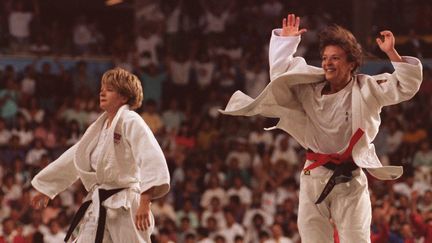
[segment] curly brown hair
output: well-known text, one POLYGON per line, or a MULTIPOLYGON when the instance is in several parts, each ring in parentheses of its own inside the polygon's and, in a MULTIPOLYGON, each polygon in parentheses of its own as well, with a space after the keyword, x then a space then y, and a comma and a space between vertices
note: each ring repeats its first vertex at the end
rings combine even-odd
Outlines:
POLYGON ((338 25, 331 25, 326 28, 319 34, 320 42, 319 49, 320 47, 320 51, 321 57, 324 50, 327 46, 332 45, 338 46, 344 50, 347 55, 347 61, 355 63, 353 70, 350 72, 355 73, 359 67, 362 63, 363 59, 363 55, 361 45, 357 41, 353 34, 348 30, 338 25))
POLYGON ((121 68, 117 67, 117 68, 112 69, 105 72, 102 77, 102 84, 111 85, 117 92, 123 96, 128 98, 127 103, 133 111, 141 107, 143 98, 143 91, 141 83, 137 76, 121 68))

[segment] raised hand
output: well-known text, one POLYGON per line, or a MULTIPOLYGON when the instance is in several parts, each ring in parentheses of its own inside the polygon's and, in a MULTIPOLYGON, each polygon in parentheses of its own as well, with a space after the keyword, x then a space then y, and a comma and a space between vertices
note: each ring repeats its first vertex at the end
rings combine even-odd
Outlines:
POLYGON ((381 38, 376 38, 376 41, 381 50, 386 53, 390 51, 394 50, 395 44, 395 40, 394 36, 392 32, 387 30, 383 30, 385 31, 381 31, 380 34, 383 37, 381 38))
POLYGON ((303 28, 299 30, 300 21, 300 17, 296 17, 295 14, 288 14, 287 18, 284 18, 282 21, 282 29, 281 36, 298 36, 306 32, 308 30, 304 28, 303 28))
POLYGON ((385 53, 386 53, 390 60, 393 61, 401 62, 403 60, 402 59, 397 52, 395 48, 395 38, 392 32, 387 30, 385 30, 380 32, 381 37, 383 38, 376 38, 376 41, 380 49, 385 53))

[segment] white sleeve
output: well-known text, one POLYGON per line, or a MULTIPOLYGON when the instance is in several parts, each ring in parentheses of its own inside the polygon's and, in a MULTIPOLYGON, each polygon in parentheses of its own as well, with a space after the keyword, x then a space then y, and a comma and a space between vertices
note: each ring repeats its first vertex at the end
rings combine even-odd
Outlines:
POLYGON ((166 194, 169 190, 170 177, 166 161, 163 153, 156 139, 150 129, 141 117, 138 115, 127 121, 125 121, 124 126, 126 137, 131 148, 134 158, 138 164, 141 172, 140 185, 141 193, 144 192, 153 187, 154 189, 153 194, 153 198, 159 198, 166 194))
POLYGON ((404 62, 392 62, 393 66, 395 70, 392 74, 386 73, 373 76, 374 82, 372 82, 372 90, 371 90, 381 106, 391 105, 396 104, 401 102, 412 98, 416 94, 420 87, 422 80, 422 65, 420 61, 416 58, 410 57, 403 57, 404 62))
POLYGON ((293 60, 293 56, 296 51, 301 39, 300 36, 286 37, 280 36, 281 29, 274 29, 272 32, 269 48, 270 80, 272 81, 282 74, 286 72, 290 69, 290 64, 293 60))
POLYGON ((70 148, 65 152, 57 159, 51 163, 41 171, 32 179, 31 183, 34 188, 40 192, 46 195, 52 199, 59 193, 63 191, 68 187, 74 183, 78 178, 78 173, 74 164, 73 160, 75 151, 79 143, 79 142, 70 148))

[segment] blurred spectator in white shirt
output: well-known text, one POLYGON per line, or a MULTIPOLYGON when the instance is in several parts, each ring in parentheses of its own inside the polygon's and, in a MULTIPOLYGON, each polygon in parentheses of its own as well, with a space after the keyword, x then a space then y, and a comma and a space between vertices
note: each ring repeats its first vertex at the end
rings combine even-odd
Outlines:
POLYGON ((75 50, 75 54, 79 55, 88 54, 90 50, 90 46, 92 42, 92 34, 90 30, 89 25, 85 17, 82 16, 77 19, 76 22, 75 26, 73 28, 73 42, 75 50))
POLYGON ((54 218, 48 223, 49 230, 45 232, 44 233, 44 242, 47 243, 56 243, 63 242, 66 235, 66 233, 62 229, 58 220, 54 218))
POLYGON ((20 51, 27 47, 30 39, 30 24, 33 19, 34 15, 31 11, 24 10, 24 2, 20 0, 13 2, 13 10, 10 12, 8 21, 9 29, 9 33, 12 39, 11 40, 12 50, 20 51))

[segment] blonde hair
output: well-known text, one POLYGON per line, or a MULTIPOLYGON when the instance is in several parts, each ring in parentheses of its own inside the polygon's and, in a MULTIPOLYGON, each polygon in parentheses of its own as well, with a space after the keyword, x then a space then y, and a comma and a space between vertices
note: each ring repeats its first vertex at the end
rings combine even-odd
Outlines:
POLYGON ((112 86, 115 90, 117 92, 128 99, 127 103, 133 111, 141 107, 143 99, 143 90, 141 85, 141 81, 133 74, 121 68, 117 67, 107 71, 103 74, 102 79, 102 84, 112 86))

